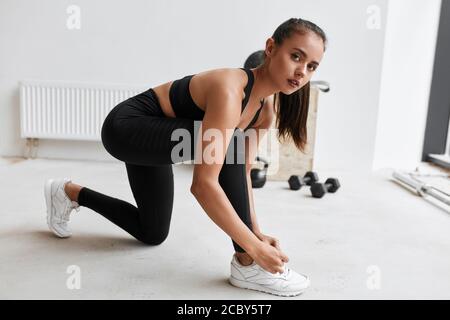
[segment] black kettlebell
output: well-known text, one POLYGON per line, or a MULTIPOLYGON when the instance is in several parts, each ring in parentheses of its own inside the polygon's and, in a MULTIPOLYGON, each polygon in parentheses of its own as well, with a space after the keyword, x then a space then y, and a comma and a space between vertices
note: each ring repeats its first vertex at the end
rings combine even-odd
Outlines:
POLYGON ((261 157, 257 156, 255 160, 264 163, 264 167, 262 169, 254 168, 251 169, 250 174, 251 179, 252 183, 252 188, 259 188, 263 187, 266 182, 267 168, 268 170, 269 163, 268 161, 261 157))

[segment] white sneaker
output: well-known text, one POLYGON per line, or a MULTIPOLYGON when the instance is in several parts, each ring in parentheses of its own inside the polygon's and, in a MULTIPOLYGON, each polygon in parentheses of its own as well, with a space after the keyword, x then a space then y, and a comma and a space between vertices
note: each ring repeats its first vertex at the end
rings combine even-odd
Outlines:
POLYGON ((295 296, 301 294, 304 290, 310 286, 310 282, 309 278, 290 269, 285 264, 283 274, 278 272, 274 274, 267 271, 254 262, 247 266, 241 265, 234 254, 231 263, 231 275, 229 279, 229 282, 236 287, 255 290, 280 296, 295 296))
POLYGON ((64 190, 65 183, 71 182, 71 180, 67 178, 61 179, 48 179, 45 183, 44 188, 44 192, 47 210, 47 223, 51 231, 59 237, 64 238, 69 237, 73 234, 68 226, 70 215, 73 209, 80 210, 77 202, 71 201, 64 190))

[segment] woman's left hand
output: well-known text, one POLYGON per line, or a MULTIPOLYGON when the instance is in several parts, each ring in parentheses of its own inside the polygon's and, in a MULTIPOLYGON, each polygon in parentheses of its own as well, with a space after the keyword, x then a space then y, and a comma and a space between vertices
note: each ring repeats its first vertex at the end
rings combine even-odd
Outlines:
MULTIPOLYGON (((255 234, 261 241, 265 242, 279 250, 281 252, 282 252, 279 240, 271 236, 263 234, 264 233, 259 232, 255 232, 255 234)), ((289 261, 289 259, 286 260, 285 263, 289 261)))

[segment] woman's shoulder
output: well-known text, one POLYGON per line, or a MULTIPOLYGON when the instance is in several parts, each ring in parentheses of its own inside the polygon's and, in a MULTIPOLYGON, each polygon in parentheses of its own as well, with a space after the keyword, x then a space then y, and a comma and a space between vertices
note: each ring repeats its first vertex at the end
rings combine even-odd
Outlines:
POLYGON ((244 89, 247 84, 248 77, 245 71, 239 68, 218 68, 216 69, 212 69, 198 73, 195 76, 204 86, 210 92, 218 92, 235 93, 240 96, 244 96, 244 89))

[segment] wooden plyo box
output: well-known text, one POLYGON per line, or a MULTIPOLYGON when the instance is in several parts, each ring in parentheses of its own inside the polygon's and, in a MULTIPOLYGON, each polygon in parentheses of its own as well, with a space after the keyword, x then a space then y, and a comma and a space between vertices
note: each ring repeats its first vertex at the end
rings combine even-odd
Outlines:
MULTIPOLYGON (((314 152, 316 125, 318 103, 319 89, 313 85, 310 90, 310 102, 307 123, 307 130, 308 140, 304 154, 294 146, 296 145, 291 141, 280 143, 276 135, 277 133, 275 126, 275 118, 272 124, 272 130, 269 131, 261 142, 258 151, 258 155, 268 160, 270 164, 268 169, 267 180, 278 181, 287 181, 292 174, 303 176, 306 172, 313 169, 314 152)), ((254 168, 262 168, 262 164, 258 163, 253 165, 254 168)))

